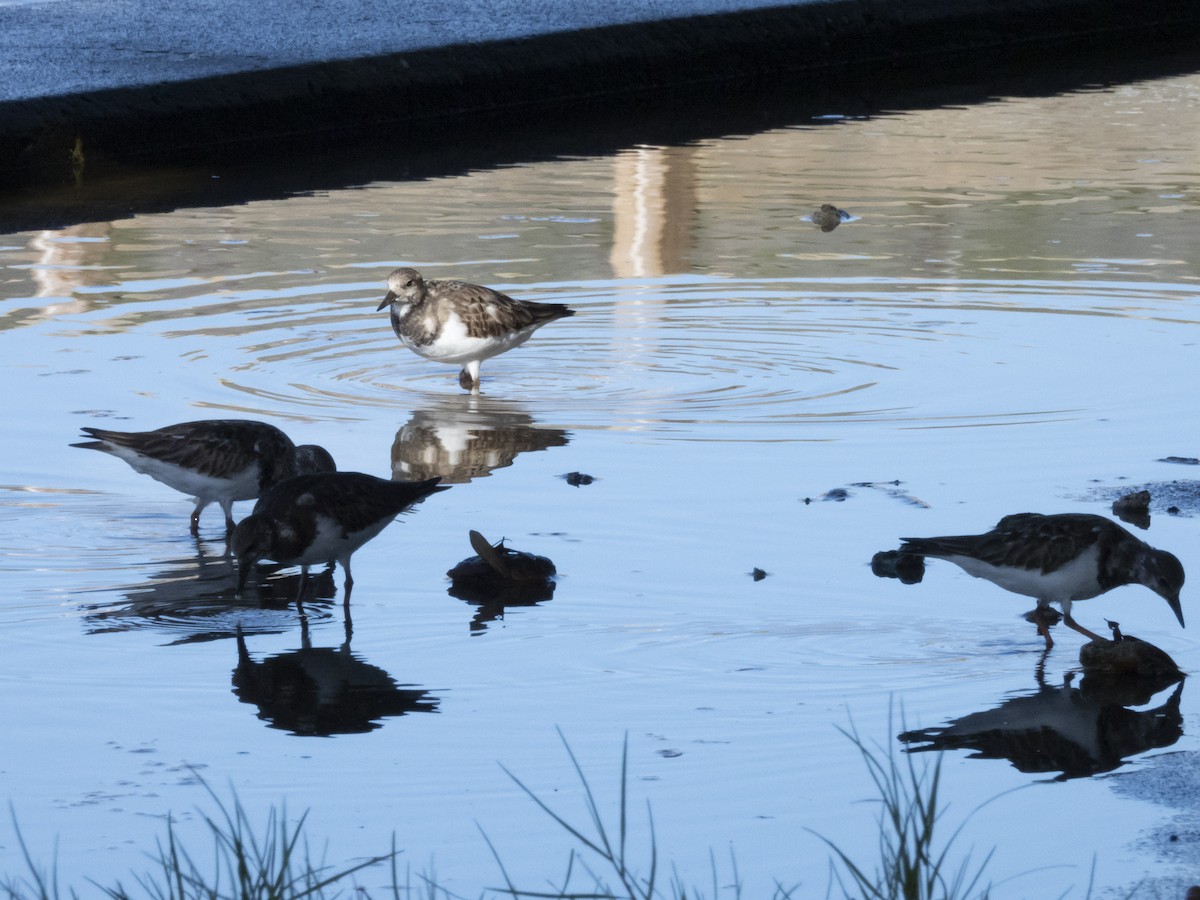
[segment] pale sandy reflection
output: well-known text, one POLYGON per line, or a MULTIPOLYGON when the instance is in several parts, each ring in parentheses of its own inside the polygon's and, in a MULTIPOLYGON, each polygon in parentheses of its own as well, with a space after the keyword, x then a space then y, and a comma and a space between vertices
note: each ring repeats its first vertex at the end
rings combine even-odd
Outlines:
POLYGON ((55 231, 42 231, 35 234, 28 244, 36 259, 29 270, 35 286, 34 297, 71 298, 66 301, 46 308, 48 313, 81 311, 93 305, 88 301, 72 298, 77 287, 107 283, 113 276, 104 263, 112 227, 111 223, 97 222, 76 225, 55 231))
POLYGON ((688 253, 693 243, 691 229, 696 211, 697 171, 693 147, 638 147, 616 154, 613 166, 613 237, 610 257, 614 276, 620 278, 636 278, 677 273, 686 270, 688 253))

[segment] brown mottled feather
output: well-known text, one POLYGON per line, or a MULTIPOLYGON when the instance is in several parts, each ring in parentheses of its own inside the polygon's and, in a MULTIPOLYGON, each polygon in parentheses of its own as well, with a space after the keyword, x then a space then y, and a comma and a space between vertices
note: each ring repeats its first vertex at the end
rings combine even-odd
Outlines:
MULTIPOLYGON (((431 343, 438 335, 453 311, 463 322, 469 336, 477 338, 498 337, 530 327, 539 327, 557 319, 574 315, 575 311, 562 304, 538 303, 514 298, 488 287, 457 280, 424 280, 416 270, 403 267, 392 274, 402 274, 412 285, 396 302, 410 304, 404 316, 392 315, 392 325, 398 336, 419 345, 431 343), (488 305, 495 308, 495 315, 488 314, 488 305)), ((398 296, 390 291, 380 309, 398 296)))

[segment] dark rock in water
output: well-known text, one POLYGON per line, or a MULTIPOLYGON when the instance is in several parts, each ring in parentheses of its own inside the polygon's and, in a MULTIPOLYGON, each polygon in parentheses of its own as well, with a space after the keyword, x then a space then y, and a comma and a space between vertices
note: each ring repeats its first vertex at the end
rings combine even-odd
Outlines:
POLYGON ((809 220, 824 232, 830 232, 838 227, 842 222, 850 220, 853 216, 832 204, 824 204, 810 216, 809 220))
POLYGON ((1139 528, 1145 529, 1149 527, 1151 519, 1149 512, 1151 495, 1149 491, 1144 489, 1122 496, 1112 504, 1112 513, 1122 520, 1139 528))
POLYGON ((458 597, 479 602, 501 600, 507 602, 530 601, 550 598, 555 585, 551 580, 556 573, 556 568, 550 559, 504 546, 503 540, 492 546, 479 532, 471 530, 470 541, 478 555, 463 560, 446 573, 452 582, 451 593, 458 597))
POLYGON ((583 485, 590 485, 596 480, 593 476, 576 471, 565 474, 561 476, 569 485, 577 487, 583 485))
POLYGON ((925 570, 924 557, 898 550, 877 552, 872 558, 871 565, 872 572, 878 577, 897 578, 903 583, 908 584, 921 583, 925 570))
POLYGON ((473 634, 485 631, 489 623, 503 618, 507 607, 532 606, 554 598, 556 568, 549 558, 504 547, 503 540, 492 546, 479 532, 471 530, 470 542, 479 555, 464 559, 446 573, 452 581, 448 593, 452 596, 478 607, 470 627, 473 634))
POLYGON ((1174 661, 1166 652, 1147 642, 1135 637, 1121 634, 1116 629, 1116 640, 1093 640, 1083 645, 1080 650, 1079 660, 1086 674, 1147 677, 1171 676, 1178 677, 1183 674, 1174 661))
POLYGON ((834 488, 822 495, 821 499, 826 501, 843 502, 851 496, 851 492, 844 488, 834 488))
POLYGON ((760 581, 766 578, 769 573, 755 566, 750 573, 754 581, 760 581))
POLYGON ((1188 457, 1169 456, 1158 460, 1158 461, 1176 464, 1191 465, 1200 465, 1200 459, 1188 457))

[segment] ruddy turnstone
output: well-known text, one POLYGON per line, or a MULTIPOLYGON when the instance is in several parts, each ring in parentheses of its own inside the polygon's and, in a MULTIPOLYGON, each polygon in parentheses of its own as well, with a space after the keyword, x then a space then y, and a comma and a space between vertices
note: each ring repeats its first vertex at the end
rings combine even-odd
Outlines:
POLYGON ((349 559, 357 549, 377 535, 397 516, 428 495, 449 488, 438 484, 440 477, 417 482, 389 481, 358 472, 335 472, 299 476, 280 483, 262 495, 249 516, 237 524, 229 545, 238 563, 238 594, 244 587, 251 567, 264 558, 285 565, 299 565, 304 576, 313 563, 339 562, 345 573, 344 603, 348 603, 353 582, 349 559))
POLYGON ((200 512, 211 502, 219 503, 225 514, 227 536, 235 528, 231 510, 233 501, 258 498, 268 488, 295 475, 336 470, 332 456, 319 445, 295 445, 289 437, 273 425, 251 420, 205 420, 175 424, 147 432, 123 432, 87 427, 81 430, 94 440, 70 445, 106 452, 127 462, 133 469, 195 498, 195 506, 190 520, 191 534, 198 534, 200 512))
POLYGON ((477 394, 480 384, 479 370, 482 362, 523 344, 538 328, 555 320, 574 315, 574 310, 562 304, 537 303, 516 299, 486 287, 455 280, 425 280, 415 269, 403 267, 392 271, 387 280, 388 291, 376 311, 390 307, 390 320, 394 331, 406 347, 423 357, 434 361, 463 366, 458 379, 462 387, 477 394))
MULTIPOLYGON (((1185 624, 1178 596, 1185 577, 1182 565, 1173 554, 1153 548, 1108 519, 1095 515, 1074 513, 1051 515, 1024 513, 1005 516, 992 531, 978 535, 902 539, 901 552, 951 561, 971 575, 989 580, 1009 591, 1036 598, 1040 612, 1054 602, 1061 606, 1066 625, 1096 641, 1104 639, 1078 624, 1071 616, 1072 601, 1090 599, 1121 585, 1140 583, 1165 599, 1181 624, 1185 624)), ((1037 618, 1038 632, 1044 637, 1048 648, 1054 645, 1044 620, 1037 618)))

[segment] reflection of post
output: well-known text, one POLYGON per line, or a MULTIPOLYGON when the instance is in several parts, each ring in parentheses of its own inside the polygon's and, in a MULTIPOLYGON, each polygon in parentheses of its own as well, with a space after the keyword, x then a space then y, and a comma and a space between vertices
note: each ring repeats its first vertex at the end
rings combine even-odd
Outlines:
POLYGON ((611 262, 616 277, 654 276, 682 271, 686 267, 685 256, 690 247, 690 226, 695 213, 695 176, 694 149, 685 147, 638 147, 616 155, 614 169, 614 233, 611 262))
POLYGON ((32 269, 32 277, 37 285, 36 297, 70 297, 75 287, 103 282, 112 275, 106 271, 87 267, 97 265, 109 249, 110 222, 98 222, 75 225, 56 231, 42 231, 30 241, 30 247, 38 252, 37 264, 32 269))

